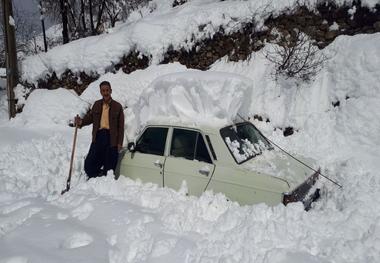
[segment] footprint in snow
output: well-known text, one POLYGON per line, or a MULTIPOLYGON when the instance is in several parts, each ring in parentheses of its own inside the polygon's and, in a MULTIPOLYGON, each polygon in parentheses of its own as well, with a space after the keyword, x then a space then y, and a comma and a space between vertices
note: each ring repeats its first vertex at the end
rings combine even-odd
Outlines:
POLYGON ((90 235, 84 232, 79 232, 73 234, 64 240, 62 247, 68 249, 72 249, 86 246, 92 243, 93 241, 93 237, 90 235))
POLYGON ((72 216, 77 218, 82 221, 83 220, 87 218, 92 212, 94 209, 93 205, 90 203, 86 203, 82 205, 73 210, 71 214, 72 214, 72 216))

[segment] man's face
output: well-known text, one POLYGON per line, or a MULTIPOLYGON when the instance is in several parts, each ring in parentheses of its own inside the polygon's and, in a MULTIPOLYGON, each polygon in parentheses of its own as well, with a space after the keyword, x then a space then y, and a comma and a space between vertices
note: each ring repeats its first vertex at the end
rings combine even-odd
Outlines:
POLYGON ((105 101, 108 101, 111 97, 112 90, 110 86, 106 85, 102 85, 101 87, 100 85, 100 92, 102 96, 105 101))

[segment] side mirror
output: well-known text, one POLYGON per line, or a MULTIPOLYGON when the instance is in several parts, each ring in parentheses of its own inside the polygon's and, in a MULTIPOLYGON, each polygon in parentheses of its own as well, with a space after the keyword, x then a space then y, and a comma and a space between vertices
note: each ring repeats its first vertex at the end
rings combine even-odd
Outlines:
POLYGON ((127 147, 129 151, 133 153, 134 151, 135 153, 135 143, 133 142, 131 142, 127 144, 127 147))

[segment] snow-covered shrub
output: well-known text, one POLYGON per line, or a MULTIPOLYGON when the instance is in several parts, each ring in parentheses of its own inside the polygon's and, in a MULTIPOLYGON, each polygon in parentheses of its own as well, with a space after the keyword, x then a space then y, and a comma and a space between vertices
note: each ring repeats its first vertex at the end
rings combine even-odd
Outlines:
POLYGON ((172 5, 174 8, 176 6, 181 5, 187 2, 187 0, 174 0, 174 1, 172 5))
POLYGON ((277 33, 277 37, 272 48, 266 51, 265 55, 268 60, 274 64, 275 70, 273 74, 276 80, 281 75, 287 78, 297 78, 306 81, 313 79, 322 67, 327 58, 307 35, 295 28, 290 34, 277 33))
POLYGON ((16 108, 17 112, 20 112, 24 106, 27 98, 29 95, 31 91, 31 88, 29 87, 23 86, 22 84, 19 84, 14 88, 15 98, 17 102, 16 103, 16 108))

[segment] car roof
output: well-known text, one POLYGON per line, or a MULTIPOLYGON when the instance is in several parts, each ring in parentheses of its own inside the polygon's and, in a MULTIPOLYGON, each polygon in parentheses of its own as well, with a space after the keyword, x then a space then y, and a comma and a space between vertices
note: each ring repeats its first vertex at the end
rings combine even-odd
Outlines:
POLYGON ((241 123, 242 122, 233 121, 235 122, 223 120, 214 120, 207 122, 192 121, 188 121, 173 119, 168 119, 165 118, 161 119, 157 119, 151 120, 146 123, 146 126, 165 126, 176 127, 192 129, 198 129, 211 134, 218 134, 220 129, 233 124, 241 123))

